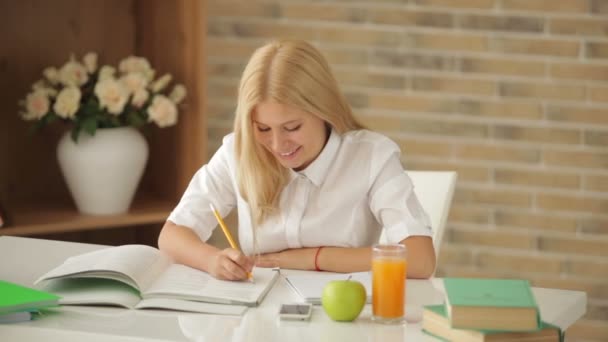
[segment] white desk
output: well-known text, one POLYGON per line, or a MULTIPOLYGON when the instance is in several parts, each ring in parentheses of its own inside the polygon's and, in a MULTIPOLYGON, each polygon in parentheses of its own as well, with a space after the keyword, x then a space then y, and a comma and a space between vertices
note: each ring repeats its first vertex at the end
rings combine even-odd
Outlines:
MULTIPOLYGON (((422 305, 441 303, 443 299, 441 281, 437 279, 429 280, 407 280, 406 324, 397 326, 378 325, 370 321, 371 309, 368 304, 358 319, 351 323, 340 323, 331 321, 320 306, 315 306, 310 322, 283 322, 278 320, 277 314, 280 303, 300 301, 298 297, 281 277, 259 307, 249 309, 244 316, 225 316, 152 310, 131 310, 107 307, 66 306, 55 309, 40 319, 34 321, 0 326, 0 341, 126 341, 132 342, 141 341, 305 341, 435 341, 421 332, 420 324, 422 305)), ((94 250, 105 246, 3 236, 0 240, 0 279, 31 286, 38 277, 70 256, 94 250)), ((537 288, 533 288, 542 319, 566 329, 586 312, 586 296, 585 292, 537 288)), ((304 271, 282 271, 296 274, 304 271)))

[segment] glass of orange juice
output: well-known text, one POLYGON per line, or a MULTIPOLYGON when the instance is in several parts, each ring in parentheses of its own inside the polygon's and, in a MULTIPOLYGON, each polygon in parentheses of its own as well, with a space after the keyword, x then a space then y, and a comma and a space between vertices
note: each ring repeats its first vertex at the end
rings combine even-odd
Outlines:
POLYGON ((372 247, 372 320, 382 323, 393 324, 399 324, 405 322, 405 303, 406 287, 407 265, 407 251, 405 246, 401 244, 377 244, 372 247))

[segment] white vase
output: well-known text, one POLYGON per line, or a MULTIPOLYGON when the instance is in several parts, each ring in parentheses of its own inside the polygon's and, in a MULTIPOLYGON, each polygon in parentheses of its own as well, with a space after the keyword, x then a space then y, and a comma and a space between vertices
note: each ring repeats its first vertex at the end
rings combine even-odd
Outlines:
POLYGON ((81 213, 97 215, 108 215, 124 213, 128 211, 138 185, 142 177, 149 153, 147 141, 139 131, 131 127, 121 127, 117 128, 98 129, 94 136, 81 131, 77 144, 72 140, 69 131, 64 134, 60 140, 57 149, 57 157, 62 173, 78 209, 81 213))

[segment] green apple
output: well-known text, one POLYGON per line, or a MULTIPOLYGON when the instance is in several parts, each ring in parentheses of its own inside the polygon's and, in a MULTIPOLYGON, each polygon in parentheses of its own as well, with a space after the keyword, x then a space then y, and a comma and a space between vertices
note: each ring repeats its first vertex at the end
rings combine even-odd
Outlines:
POLYGON ((365 288, 360 282, 348 279, 349 280, 336 280, 328 282, 323 289, 322 298, 322 305, 325 311, 330 318, 336 321, 352 321, 358 317, 366 302, 366 292, 365 288))

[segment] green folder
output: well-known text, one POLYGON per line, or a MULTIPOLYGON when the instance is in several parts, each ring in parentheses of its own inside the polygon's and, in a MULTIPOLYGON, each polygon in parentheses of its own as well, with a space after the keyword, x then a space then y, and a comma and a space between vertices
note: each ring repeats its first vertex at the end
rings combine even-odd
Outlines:
POLYGON ((0 280, 0 315, 9 313, 25 311, 36 311, 40 309, 52 306, 59 306, 58 301, 60 297, 53 294, 4 281, 0 280))

